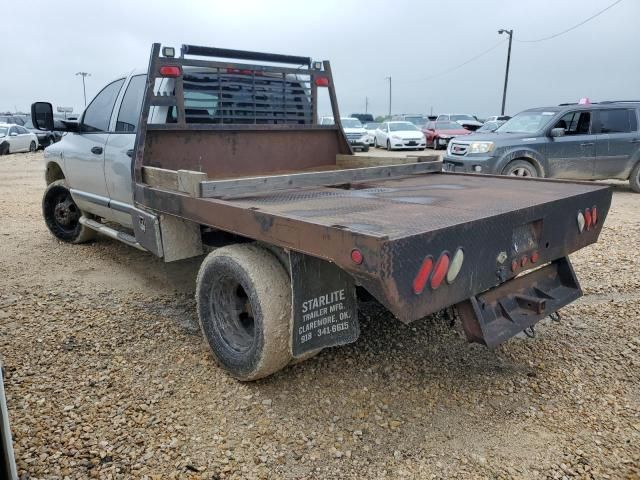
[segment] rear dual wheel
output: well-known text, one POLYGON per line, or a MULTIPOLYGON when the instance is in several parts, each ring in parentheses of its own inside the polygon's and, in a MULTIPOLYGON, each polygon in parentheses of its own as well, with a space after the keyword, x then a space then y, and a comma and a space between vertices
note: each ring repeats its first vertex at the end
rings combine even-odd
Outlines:
POLYGON ((196 296, 199 321, 204 336, 217 362, 234 377, 243 381, 255 380, 277 372, 293 360, 290 352, 291 286, 290 279, 282 264, 273 253, 255 244, 240 244, 219 248, 208 255, 202 264, 197 277, 196 296))

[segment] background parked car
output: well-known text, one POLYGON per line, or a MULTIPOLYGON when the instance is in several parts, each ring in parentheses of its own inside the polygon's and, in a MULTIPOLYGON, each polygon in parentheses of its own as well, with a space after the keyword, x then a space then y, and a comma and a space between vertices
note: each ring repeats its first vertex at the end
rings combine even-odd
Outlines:
POLYGON ((429 121, 422 130, 426 138, 426 145, 434 149, 445 148, 453 137, 470 134, 471 132, 456 122, 448 121, 429 121))
POLYGON ((362 124, 357 118, 347 117, 341 117, 341 123, 346 137, 354 150, 359 150, 365 152, 369 150, 368 133, 362 124))
POLYGON ((374 146, 385 148, 388 150, 403 149, 425 150, 426 146, 426 140, 424 134, 413 124, 409 122, 397 121, 383 122, 376 131, 374 141, 374 146))
POLYGON ((25 122, 24 127, 25 128, 33 133, 37 136, 38 142, 39 147, 44 148, 60 140, 61 136, 60 132, 57 132, 41 130, 36 129, 33 124, 30 117, 27 117, 25 122))
POLYGON ((375 133, 376 129, 382 124, 378 123, 371 122, 364 124, 364 128, 367 130, 368 136, 367 140, 369 145, 372 146, 374 145, 375 133))
POLYGON ((503 115, 499 115, 497 116, 492 116, 488 117, 485 121, 485 123, 490 122, 500 121, 504 122, 512 118, 511 116, 503 115))
POLYGON ((486 132, 491 132, 495 131, 499 127, 507 121, 501 121, 497 120, 499 121, 488 121, 483 124, 480 128, 476 130, 477 133, 486 132))
POLYGON ((475 116, 468 114, 442 114, 437 117, 436 121, 453 121, 458 123, 468 130, 472 131, 476 130, 483 125, 475 116))
POLYGON ((408 122, 412 123, 420 129, 426 125, 428 118, 423 115, 419 114, 401 114, 397 115, 393 115, 391 119, 393 121, 401 121, 408 122))
POLYGON ((495 133, 475 133, 464 138, 451 141, 443 161, 445 170, 523 176, 557 178, 578 180, 620 179, 629 180, 632 189, 640 194, 640 102, 600 102, 602 103, 564 105, 527 110, 518 114, 498 128, 495 133))
POLYGON ((11 124, 24 125, 25 121, 24 117, 17 115, 0 115, 0 124, 11 124))
POLYGON ((20 125, 12 124, 0 124, 0 155, 12 153, 34 151, 38 148, 38 140, 36 135, 20 125))
POLYGON ((363 124, 369 122, 374 122, 374 118, 372 114, 370 114, 364 113, 366 114, 359 113, 361 114, 356 113, 355 114, 351 114, 350 118, 356 118, 362 122, 363 124))

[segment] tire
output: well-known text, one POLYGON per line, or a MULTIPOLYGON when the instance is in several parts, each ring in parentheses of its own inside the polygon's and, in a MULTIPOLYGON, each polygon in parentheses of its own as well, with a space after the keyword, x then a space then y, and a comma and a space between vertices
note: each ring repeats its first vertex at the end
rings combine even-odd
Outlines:
POLYGON ((631 188, 634 192, 639 193, 640 193, 640 161, 634 168, 631 173, 629 180, 631 188))
POLYGON ((392 150, 391 145, 389 140, 387 140, 386 144, 386 148, 389 152, 390 151, 392 150))
POLYGON ((64 179, 52 182, 44 192, 42 203, 43 216, 46 224, 50 232, 57 238, 63 241, 74 244, 84 243, 94 239, 96 235, 95 231, 79 223, 79 218, 84 214, 75 203, 71 197, 69 190, 64 179))
POLYGON ((424 148, 419 148, 418 151, 423 151, 426 149, 424 148))
POLYGON ((369 151, 369 147, 368 145, 364 147, 360 150, 363 152, 367 152, 369 151))
POLYGON ((437 138, 435 136, 432 141, 432 148, 433 150, 437 150, 439 149, 438 144, 437 138))
POLYGON ((377 141, 377 138, 374 138, 374 148, 380 148, 377 141))
POLYGON ((529 162, 525 160, 516 160, 509 163, 502 171, 502 175, 514 176, 523 177, 530 177, 534 178, 539 176, 537 171, 534 165, 529 162))
POLYGON ((289 278, 282 265, 272 253, 254 244, 236 244, 215 250, 206 257, 201 266, 197 276, 196 295, 198 314, 201 330, 218 364, 238 380, 251 381, 268 376, 285 367, 292 359, 290 352, 291 287, 289 278))
POLYGON ((5 155, 9 153, 9 144, 8 142, 4 142, 0 144, 0 155, 5 155))
POLYGON ((29 152, 35 152, 37 148, 37 146, 35 141, 31 141, 29 148, 29 152))

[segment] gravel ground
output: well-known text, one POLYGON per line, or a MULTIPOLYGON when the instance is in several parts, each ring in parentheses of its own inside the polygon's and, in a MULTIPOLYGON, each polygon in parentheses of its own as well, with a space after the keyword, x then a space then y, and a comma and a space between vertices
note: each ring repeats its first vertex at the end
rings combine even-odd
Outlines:
POLYGON ((372 478, 640 478, 640 301, 639 219, 640 196, 632 193, 626 184, 616 183, 613 206, 599 243, 572 257, 586 297, 563 310, 562 323, 542 322, 535 339, 515 338, 494 352, 466 342, 437 315, 404 327, 375 305, 366 305, 361 314, 362 336, 354 345, 325 351, 314 358, 253 384, 238 383, 217 368, 197 330, 193 303, 194 280, 200 259, 169 264, 105 238, 78 247, 58 242, 48 233, 40 216, 40 197, 43 190, 42 153, 0 157, 0 350, 5 363, 6 385, 18 466, 23 478, 372 478))

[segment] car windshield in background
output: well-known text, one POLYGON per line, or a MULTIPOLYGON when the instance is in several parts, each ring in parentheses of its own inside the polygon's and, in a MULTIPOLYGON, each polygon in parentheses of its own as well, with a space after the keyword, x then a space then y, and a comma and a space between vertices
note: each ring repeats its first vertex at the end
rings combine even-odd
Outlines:
POLYGON ((413 124, 409 122, 400 122, 396 123, 389 123, 390 131, 413 131, 418 130, 416 126, 413 124))
POLYGON ((356 119, 347 118, 345 119, 341 119, 341 121, 343 128, 362 128, 362 125, 360 121, 356 119))
POLYGON ((437 122, 435 128, 438 130, 459 130, 462 128, 461 125, 455 122, 437 122))
POLYGON ((7 135, 7 133, 8 129, 4 127, 0 127, 0 137, 3 137, 7 135))
POLYGON ((451 120, 456 121, 465 121, 463 120, 470 121, 476 121, 476 119, 470 115, 451 115, 450 118, 451 120))
POLYGON ((405 120, 414 124, 417 125, 425 124, 426 122, 426 120, 422 117, 406 117, 405 120))
POLYGON ((497 129, 496 132, 505 133, 533 133, 537 132, 545 126, 555 114, 557 112, 535 111, 536 112, 523 112, 518 114, 506 122, 497 129))
POLYGON ((380 125, 379 123, 368 123, 365 125, 365 129, 369 130, 373 130, 377 129, 380 125))

